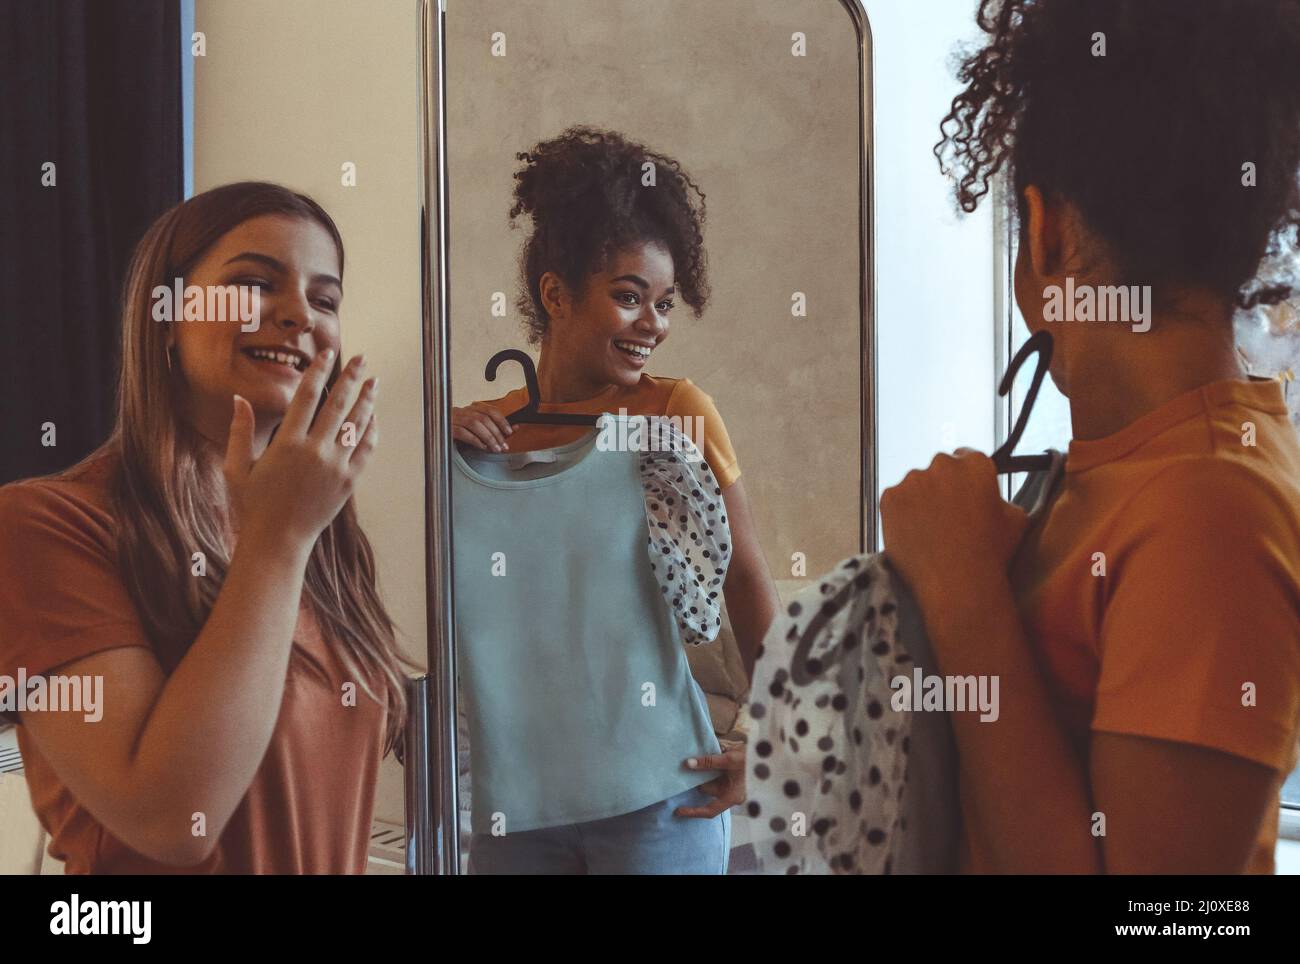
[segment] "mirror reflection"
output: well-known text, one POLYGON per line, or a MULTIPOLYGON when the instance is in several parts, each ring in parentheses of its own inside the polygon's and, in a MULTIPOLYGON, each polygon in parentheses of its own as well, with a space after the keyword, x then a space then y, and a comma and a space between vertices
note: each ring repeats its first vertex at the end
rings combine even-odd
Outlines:
POLYGON ((748 723, 742 712, 762 638, 785 597, 861 546, 863 341, 858 42, 844 6, 815 0, 772 7, 744 3, 453 2, 447 5, 454 584, 461 721, 462 848, 468 872, 738 873, 756 866, 742 800, 748 723))

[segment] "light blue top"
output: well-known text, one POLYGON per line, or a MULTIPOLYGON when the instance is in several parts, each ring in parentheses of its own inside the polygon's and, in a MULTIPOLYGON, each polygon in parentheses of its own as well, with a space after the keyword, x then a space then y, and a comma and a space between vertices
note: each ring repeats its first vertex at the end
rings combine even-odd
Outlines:
MULTIPOLYGON (((582 440, 528 457, 456 447, 453 459, 453 544, 458 668, 470 720, 472 824, 476 832, 513 832, 598 819, 640 810, 717 776, 719 772, 686 770, 686 757, 720 752, 703 695, 690 672, 673 606, 681 606, 663 579, 680 580, 694 570, 702 593, 721 584, 725 557, 715 572, 701 556, 698 536, 673 573, 661 560, 652 568, 650 552, 669 554, 662 533, 647 532, 664 491, 646 471, 652 463, 667 467, 656 480, 675 479, 698 503, 702 493, 722 505, 707 468, 670 454, 601 450, 595 430, 582 440)), ((700 531, 727 531, 722 508, 701 525, 700 531)), ((686 507, 669 493, 673 512, 686 507)))

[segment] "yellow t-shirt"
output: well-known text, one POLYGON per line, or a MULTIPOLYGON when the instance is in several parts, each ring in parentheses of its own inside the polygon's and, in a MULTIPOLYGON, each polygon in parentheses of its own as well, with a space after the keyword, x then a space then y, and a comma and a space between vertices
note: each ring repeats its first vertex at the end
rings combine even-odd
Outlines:
MULTIPOLYGON (((1091 731, 1130 734, 1209 747, 1265 765, 1284 776, 1295 767, 1300 726, 1300 445, 1276 381, 1224 380, 1183 394, 1106 438, 1071 442, 1060 490, 1041 521, 1028 535, 1011 570, 1018 606, 1059 717, 1081 759, 1087 760, 1091 731)), ((1248 871, 1272 873, 1277 833, 1276 806, 1262 825, 1248 871)), ((987 867, 988 844, 968 838, 967 869, 978 872, 987 867)))
MULTIPOLYGON (((702 418, 702 432, 695 430, 685 431, 698 445, 702 434, 702 447, 705 460, 724 491, 740 477, 740 468, 725 426, 711 397, 688 379, 658 377, 643 373, 634 387, 611 385, 604 391, 590 398, 566 403, 541 403, 540 412, 594 414, 602 412, 618 413, 621 408, 629 415, 652 415, 702 418)), ((507 440, 510 451, 528 451, 562 445, 579 440, 589 427, 524 423, 515 425, 513 434, 507 440)), ((520 388, 500 398, 486 401, 488 405, 507 415, 523 407, 527 400, 526 389, 520 388)))

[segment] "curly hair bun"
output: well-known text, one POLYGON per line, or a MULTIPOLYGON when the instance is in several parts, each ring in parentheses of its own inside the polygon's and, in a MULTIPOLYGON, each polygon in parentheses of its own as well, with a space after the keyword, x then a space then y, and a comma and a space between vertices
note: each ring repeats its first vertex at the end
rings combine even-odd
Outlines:
POLYGON ((943 169, 955 175, 957 202, 972 212, 999 171, 1006 166, 1020 215, 1027 185, 1072 201, 1126 274, 1145 283, 1196 283, 1246 306, 1289 296, 1289 285, 1262 288, 1255 279, 1262 260, 1295 248, 1300 228, 1300 0, 982 0, 976 18, 989 40, 962 61, 958 75, 965 88, 953 100, 934 151, 943 169))
POLYGON ((611 252, 635 243, 654 242, 665 246, 673 259, 680 296, 699 317, 709 297, 703 239, 704 195, 677 161, 614 132, 577 125, 516 155, 523 165, 515 172, 514 202, 508 213, 512 224, 523 215, 531 219, 532 231, 524 247, 521 264, 523 293, 516 302, 530 329, 530 341, 537 343, 545 334, 550 321, 540 299, 539 280, 546 271, 556 272, 573 290, 580 290, 589 274, 600 270, 611 252))

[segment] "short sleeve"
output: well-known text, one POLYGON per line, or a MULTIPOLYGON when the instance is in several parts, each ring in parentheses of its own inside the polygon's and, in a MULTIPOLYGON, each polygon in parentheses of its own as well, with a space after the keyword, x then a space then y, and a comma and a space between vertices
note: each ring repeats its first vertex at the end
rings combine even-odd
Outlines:
POLYGON ((1100 644, 1100 674, 1092 729, 1196 744, 1239 756, 1283 772, 1294 765, 1296 730, 1300 717, 1300 596, 1296 568, 1300 563, 1300 545, 1295 508, 1283 493, 1240 465, 1218 458, 1201 465, 1182 465, 1153 479, 1126 510, 1139 520, 1130 543, 1111 559, 1100 644))
POLYGON ((763 872, 867 874, 889 873, 902 845, 902 803, 912 714, 893 708, 892 680, 911 671, 910 659, 897 637, 898 613, 891 577, 880 556, 857 556, 846 560, 794 596, 768 629, 754 673, 747 803, 754 846, 763 872))
POLYGON ((722 590, 733 549, 720 485, 691 439, 660 419, 639 417, 654 437, 641 452, 639 462, 647 522, 650 563, 661 592, 674 614, 684 642, 695 645, 715 640, 721 625, 722 590))
POLYGON ((741 473, 737 458, 724 423, 711 397, 687 378, 681 378, 668 399, 665 415, 672 417, 698 419, 701 431, 687 430, 693 439, 702 433, 702 448, 704 457, 722 489, 726 489, 738 479, 741 473))
POLYGON ((121 647, 149 646, 149 642, 118 572, 108 516, 101 508, 71 492, 68 487, 41 482, 21 482, 0 489, 0 596, 0 675, 16 678, 20 667, 29 678, 98 652, 121 647))

